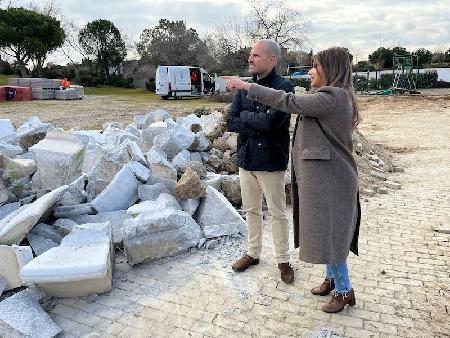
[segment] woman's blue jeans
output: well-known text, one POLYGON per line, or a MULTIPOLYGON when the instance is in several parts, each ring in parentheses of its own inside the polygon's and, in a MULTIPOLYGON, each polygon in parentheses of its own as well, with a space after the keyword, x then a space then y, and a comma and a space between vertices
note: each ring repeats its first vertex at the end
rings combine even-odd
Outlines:
POLYGON ((326 264, 326 276, 330 279, 334 280, 335 288, 335 292, 338 294, 346 294, 352 289, 352 285, 349 278, 348 269, 347 263, 343 263, 339 264, 326 264))

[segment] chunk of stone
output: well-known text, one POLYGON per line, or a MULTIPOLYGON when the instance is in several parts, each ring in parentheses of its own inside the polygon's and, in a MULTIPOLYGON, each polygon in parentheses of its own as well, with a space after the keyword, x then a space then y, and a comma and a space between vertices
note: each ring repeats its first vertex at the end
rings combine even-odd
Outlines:
POLYGON ((120 122, 107 122, 102 125, 104 131, 105 131, 110 128, 114 128, 122 130, 124 129, 124 124, 120 122))
POLYGON ((63 193, 61 198, 59 204, 63 206, 67 206, 81 204, 85 203, 87 200, 87 194, 85 190, 85 186, 87 179, 87 175, 82 175, 76 180, 70 184, 68 189, 63 193))
POLYGON ((36 170, 35 160, 21 159, 11 159, 4 155, 0 154, 0 170, 2 170, 2 177, 9 180, 13 184, 23 178, 32 175, 36 170))
POLYGON ((147 160, 150 169, 152 173, 152 177, 154 176, 171 180, 176 182, 177 178, 177 171, 175 167, 169 162, 156 150, 151 149, 147 155, 147 160))
POLYGON ((2 154, 11 158, 15 158, 16 157, 24 152, 23 148, 19 145, 11 144, 4 142, 0 141, 0 154, 2 154))
POLYGON ((218 191, 221 191, 222 189, 222 185, 223 179, 221 174, 211 173, 213 172, 208 172, 206 177, 205 181, 204 181, 207 186, 211 186, 218 191))
POLYGON ((215 155, 210 155, 206 163, 208 165, 212 167, 213 169, 218 170, 221 164, 221 162, 220 158, 215 155))
POLYGON ((11 193, 8 188, 4 180, 0 177, 0 205, 2 205, 7 202, 10 199, 11 193))
POLYGON ((38 117, 33 116, 17 129, 17 133, 19 137, 20 144, 23 148, 27 149, 36 144, 45 138, 48 131, 54 129, 53 123, 42 123, 38 117))
POLYGON ((196 211, 198 207, 200 204, 200 199, 194 198, 190 198, 192 199, 184 199, 179 201, 179 203, 183 211, 187 212, 188 214, 192 216, 196 211))
POLYGON ((201 163, 203 162, 202 159, 201 153, 197 152, 191 152, 191 161, 195 161, 201 163))
POLYGON ((227 235, 232 235, 240 233, 246 236, 246 224, 244 220, 223 194, 222 194, 211 186, 208 186, 206 190, 207 194, 206 198, 202 199, 201 203, 197 211, 197 221, 203 231, 206 238, 210 238, 219 237, 227 235))
POLYGON ((156 109, 149 112, 150 113, 145 114, 143 125, 142 124, 142 129, 144 129, 156 122, 162 122, 171 117, 170 113, 164 110, 160 109, 156 109))
POLYGON ((215 139, 221 135, 222 135, 225 129, 225 123, 224 118, 222 113, 216 111, 206 115, 202 115, 200 119, 201 119, 201 125, 202 129, 205 133, 207 138, 211 140, 215 139))
POLYGON ((202 232, 198 225, 189 214, 183 211, 171 209, 167 209, 154 213, 144 213, 140 214, 134 219, 127 221, 125 226, 126 232, 124 242, 125 252, 129 263, 133 265, 143 262, 145 260, 151 261, 180 254, 196 246, 202 237, 202 232))
POLYGON ((241 190, 240 185, 240 180, 239 175, 225 175, 221 178, 223 178, 222 185, 222 191, 223 193, 230 202, 235 205, 240 205, 242 202, 241 190))
POLYGON ((140 185, 138 189, 138 194, 139 198, 143 201, 151 200, 155 200, 162 193, 170 193, 170 192, 164 184, 160 183, 156 183, 158 184, 148 185, 140 185))
POLYGON ((34 259, 21 269, 20 276, 24 282, 37 284, 47 295, 57 297, 74 297, 87 296, 92 293, 98 294, 110 291, 112 287, 112 273, 113 255, 110 226, 106 223, 94 225, 78 225, 73 228, 72 232, 63 239, 60 246, 52 248, 34 259))
POLYGON ((160 177, 155 176, 151 176, 147 184, 151 185, 158 184, 163 184, 169 191, 173 191, 174 187, 176 186, 177 182, 176 180, 168 179, 160 177))
POLYGON ((31 233, 29 233, 26 237, 32 249, 36 256, 38 256, 52 248, 58 246, 58 244, 54 242, 50 239, 31 233))
POLYGON ((140 181, 145 183, 149 179, 151 175, 151 171, 145 166, 139 162, 134 162, 131 162, 128 164, 130 168, 134 173, 137 179, 140 181))
POLYGON ((386 175, 383 173, 376 170, 372 170, 370 173, 370 175, 380 180, 385 181, 386 179, 386 175))
POLYGON ((182 117, 177 118, 176 121, 179 125, 186 127, 188 129, 190 129, 192 124, 199 124, 201 123, 201 119, 194 114, 189 114, 188 116, 182 117))
POLYGON ((141 149, 136 142, 128 142, 127 147, 128 145, 128 151, 130 155, 132 160, 135 161, 139 162, 144 165, 147 165, 147 163, 144 155, 141 149))
POLYGON ((160 149, 166 153, 169 159, 173 159, 180 151, 188 149, 195 140, 195 134, 191 131, 181 127, 175 127, 174 130, 166 132, 162 134, 155 136, 153 143, 155 147, 160 149))
POLYGON ((171 163, 176 169, 178 173, 180 173, 184 172, 186 165, 191 159, 191 154, 188 150, 184 150, 180 152, 172 159, 171 163))
POLYGON ((138 187, 140 184, 133 171, 130 164, 126 164, 119 172, 112 181, 91 203, 92 207, 98 212, 126 210, 138 200, 138 187))
POLYGON ((196 172, 200 178, 201 179, 205 179, 207 174, 207 171, 205 167, 201 161, 189 161, 186 165, 186 169, 189 168, 196 172))
MULTIPOLYGON (((7 216, 20 208, 21 204, 20 202, 15 202, 7 204, 0 206, 0 220, 4 219, 7 216)), ((0 200, 1 202, 1 198, 0 200)))
POLYGON ((21 205, 23 205, 31 203, 36 199, 37 195, 38 194, 32 194, 28 196, 20 199, 19 201, 21 205))
POLYGON ((385 182, 384 180, 384 185, 389 188, 399 190, 401 189, 401 184, 399 184, 399 183, 388 180, 386 180, 385 182))
POLYGON ((149 151, 153 145, 154 138, 158 135, 159 135, 163 134, 169 130, 166 122, 157 122, 152 124, 143 130, 141 136, 141 149, 145 152, 149 151))
POLYGON ((49 239, 58 244, 58 245, 61 243, 63 236, 60 232, 56 230, 56 228, 44 223, 39 223, 31 230, 30 234, 34 234, 44 238, 49 239))
POLYGON ((12 123, 9 119, 0 119, 0 139, 15 133, 15 129, 12 123))
POLYGON ((189 148, 190 151, 195 151, 200 152, 207 151, 211 148, 212 144, 211 143, 206 137, 206 136, 205 132, 201 131, 199 131, 199 132, 195 134, 195 138, 194 141, 189 148))
POLYGON ((0 221, 0 244, 17 244, 21 242, 28 233, 44 214, 50 210, 58 201, 62 194, 69 186, 63 186, 46 194, 32 203, 23 206, 0 221))
POLYGON ((131 215, 135 216, 139 214, 147 212, 148 213, 154 213, 163 210, 167 209, 182 210, 181 206, 175 198, 171 195, 166 193, 161 193, 156 200, 148 201, 144 201, 134 205, 127 209, 127 213, 131 215))
POLYGON ((109 127, 105 130, 104 134, 106 138, 107 142, 107 147, 110 148, 115 148, 121 144, 126 142, 129 141, 139 141, 139 137, 136 136, 122 129, 121 129, 114 127, 109 127))
POLYGON ((46 138, 30 148, 33 153, 34 157, 39 173, 42 189, 51 190, 66 184, 70 184, 81 175, 85 148, 78 138, 70 133, 62 132, 48 132, 46 138))
POLYGON ((57 218, 67 218, 73 216, 88 214, 93 214, 96 212, 95 211, 90 203, 86 203, 82 204, 74 205, 62 206, 56 207, 54 210, 54 216, 57 218))
POLYGON ((179 200, 183 199, 198 198, 206 196, 206 191, 198 175, 195 171, 188 167, 185 172, 177 183, 173 191, 173 195, 179 200))
POLYGON ((4 291, 5 291, 7 283, 6 279, 5 279, 0 276, 0 297, 4 291))
POLYGON ((123 238, 124 234, 123 225, 126 220, 132 218, 132 216, 128 214, 126 210, 122 210, 118 211, 108 212, 103 212, 93 215, 82 215, 71 217, 71 222, 77 222, 73 225, 79 224, 96 223, 109 223, 111 227, 112 231, 112 235, 113 241, 115 245, 121 245, 123 238))
MULTIPOLYGON (((58 219, 54 222, 53 227, 63 234, 63 235, 67 235, 68 234, 72 231, 73 227, 79 224, 71 219, 61 218, 59 219, 58 219)), ((80 215, 76 216, 72 216, 75 217, 88 216, 86 215, 80 215)))
POLYGON ((0 245, 0 277, 6 280, 6 286, 4 290, 7 291, 24 285, 19 275, 21 268, 33 259, 31 247, 27 246, 23 246, 11 245, 13 246, 0 245))
POLYGON ((37 338, 53 338, 62 332, 62 329, 56 325, 49 315, 41 308, 39 301, 44 298, 44 294, 35 288, 24 290, 8 298, 0 303, 0 332, 3 337, 26 338, 30 337, 37 338))
POLYGON ((116 161, 110 159, 105 156, 101 156, 97 161, 92 170, 88 176, 88 183, 86 187, 87 197, 87 201, 90 202, 97 196, 108 186, 122 167, 120 163, 116 161))

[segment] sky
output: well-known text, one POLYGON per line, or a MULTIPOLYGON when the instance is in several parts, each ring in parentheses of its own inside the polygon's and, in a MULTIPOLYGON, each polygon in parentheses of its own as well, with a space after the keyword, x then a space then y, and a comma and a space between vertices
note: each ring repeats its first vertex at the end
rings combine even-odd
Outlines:
MULTIPOLYGON (((433 51, 450 49, 450 6, 448 0, 432 0, 428 1, 404 0, 355 1, 345 0, 338 1, 328 0, 286 0, 289 6, 303 11, 303 16, 308 22, 308 40, 302 48, 307 51, 311 48, 315 51, 332 46, 346 46, 355 57, 357 61, 366 60, 368 55, 381 46, 388 47, 401 46, 413 51, 422 47, 433 51)), ((249 13, 250 9, 246 0, 146 0, 126 1, 120 0, 53 0, 67 18, 81 27, 90 21, 101 18, 111 20, 130 41, 138 41, 143 29, 156 27, 160 18, 175 20, 184 20, 188 27, 196 29, 201 36, 209 33, 226 18, 234 15, 243 16, 249 13)), ((27 7, 31 3, 42 6, 42 1, 11 1, 0 0, 0 4, 3 8, 7 2, 27 7)), ((52 59, 59 63, 68 62, 60 55, 53 55, 52 59)), ((75 60, 79 57, 74 55, 75 60)))

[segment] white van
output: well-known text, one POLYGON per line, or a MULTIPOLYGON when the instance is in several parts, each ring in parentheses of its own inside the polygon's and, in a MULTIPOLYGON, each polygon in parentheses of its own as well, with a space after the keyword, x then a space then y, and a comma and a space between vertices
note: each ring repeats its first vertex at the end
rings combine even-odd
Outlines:
POLYGON ((162 99, 166 100, 170 97, 176 99, 180 99, 183 97, 199 97, 211 93, 214 89, 214 83, 208 73, 203 68, 186 66, 158 66, 155 77, 156 93, 162 97, 162 99))

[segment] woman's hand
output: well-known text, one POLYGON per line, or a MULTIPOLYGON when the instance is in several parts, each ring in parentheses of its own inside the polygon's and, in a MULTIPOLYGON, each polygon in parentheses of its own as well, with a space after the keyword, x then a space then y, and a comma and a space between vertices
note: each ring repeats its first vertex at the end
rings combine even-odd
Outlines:
POLYGON ((245 82, 241 80, 237 77, 229 76, 222 76, 220 77, 227 80, 227 89, 231 91, 234 89, 243 89, 248 91, 250 87, 250 83, 245 82))

